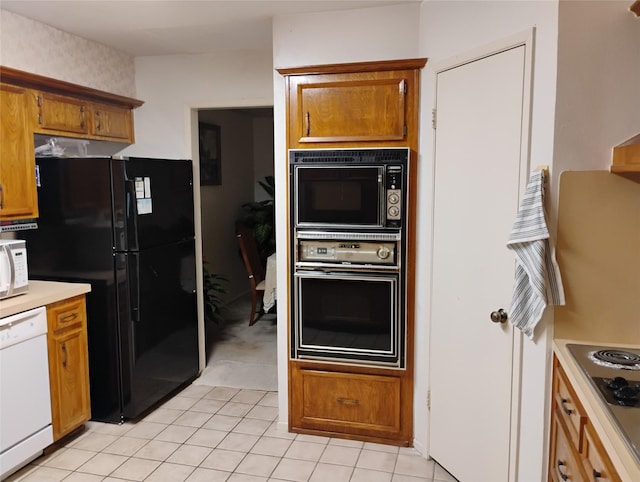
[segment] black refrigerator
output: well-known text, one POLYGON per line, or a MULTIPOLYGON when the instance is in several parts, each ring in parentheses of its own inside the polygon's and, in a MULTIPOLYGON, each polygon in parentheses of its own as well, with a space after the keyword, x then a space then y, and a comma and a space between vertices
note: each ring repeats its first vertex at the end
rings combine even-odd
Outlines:
POLYGON ((192 165, 190 160, 100 157, 78 158, 37 158, 39 169, 39 228, 23 232, 29 252, 29 274, 32 279, 84 282, 92 284, 87 297, 89 365, 92 420, 114 422, 138 418, 172 393, 194 379, 199 371, 192 165))

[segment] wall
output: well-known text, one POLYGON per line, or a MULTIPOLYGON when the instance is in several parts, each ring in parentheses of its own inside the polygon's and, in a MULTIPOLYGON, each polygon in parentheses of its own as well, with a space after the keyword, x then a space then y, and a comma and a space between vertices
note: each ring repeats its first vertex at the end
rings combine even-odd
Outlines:
POLYGON ((108 92, 135 98, 135 74, 133 57, 100 44, 89 41, 5 10, 0 10, 0 64, 12 68, 49 77, 108 92))
POLYGON ((626 1, 571 2, 562 0, 559 9, 560 31, 559 39, 558 96, 556 111, 556 141, 554 151, 556 165, 563 171, 559 194, 558 261, 563 272, 567 304, 563 307, 556 307, 555 337, 584 340, 604 344, 611 342, 640 344, 640 302, 638 296, 640 289, 640 184, 609 174, 613 147, 640 132, 640 20, 628 11, 630 3, 626 1), (597 169, 601 172, 571 172, 577 170, 597 169))
POLYGON ((558 68, 554 158, 558 171, 578 169, 609 169, 613 147, 640 133, 640 20, 628 11, 631 1, 573 1, 561 0, 559 9, 558 68))
MULTIPOLYGON (((273 22, 273 68, 296 67, 310 65, 410 58, 418 57, 418 38, 419 4, 406 5, 300 15, 276 16, 273 22)), ((285 86, 283 77, 274 71, 274 123, 275 179, 277 186, 287 186, 288 175, 286 149, 285 86)), ((279 423, 286 427, 288 416, 288 393, 287 370, 288 355, 287 340, 287 309, 278 309, 278 369, 279 423)), ((286 189, 276 189, 276 239, 278 246, 287 246, 287 206, 286 189)), ((287 291, 284 287, 288 285, 287 256, 278 256, 278 306, 288 307, 287 291)))
POLYGON ((616 343, 640 345, 640 184, 605 171, 567 171, 561 175, 557 251, 559 265, 562 271, 567 305, 555 308, 555 338, 580 340, 598 344, 616 343))
MULTIPOLYGON (((553 157, 557 27, 557 2, 521 1, 517 2, 481 1, 427 1, 422 4, 421 15, 420 55, 430 58, 423 73, 421 113, 421 163, 418 210, 421 214, 418 229, 418 265, 425 268, 418 270, 417 290, 424 293, 430 292, 429 275, 431 244, 431 224, 429 216, 433 209, 431 195, 433 188, 433 130, 424 127, 429 125, 431 110, 434 106, 435 76, 439 64, 471 51, 480 51, 482 47, 535 27, 535 35, 530 156, 532 166, 542 164, 553 165, 553 157)), ((547 434, 545 427, 548 416, 547 402, 549 390, 547 376, 550 371, 551 329, 549 315, 537 326, 535 343, 528 340, 522 341, 522 375, 521 404, 519 408, 520 432, 517 473, 520 481, 545 480, 547 434)), ((425 378, 425 382, 416 384, 422 391, 428 384, 428 353, 423 349, 418 355, 417 364, 423 371, 415 373, 418 379, 425 378)), ((426 420, 416 420, 416 440, 427 446, 428 425, 426 420)), ((429 297, 422 297, 417 300, 417 311, 427 320, 431 309, 429 297)), ((420 326, 417 335, 424 346, 428 346, 429 332, 427 322, 420 326)), ((424 406, 425 392, 416 393, 416 404, 424 406)), ((452 241, 459 242, 462 249, 466 240, 452 241)), ((464 193, 460 192, 461 202, 465 202, 464 193)), ((456 189, 456 185, 443 188, 456 189)), ((500 178, 490 180, 499 183, 500 178)), ((553 211, 554 200, 550 199, 553 211)))
POLYGON ((253 136, 254 184, 254 201, 260 201, 272 199, 258 183, 258 181, 263 181, 266 176, 273 176, 274 172, 274 128, 273 109, 268 109, 261 115, 253 118, 253 136))

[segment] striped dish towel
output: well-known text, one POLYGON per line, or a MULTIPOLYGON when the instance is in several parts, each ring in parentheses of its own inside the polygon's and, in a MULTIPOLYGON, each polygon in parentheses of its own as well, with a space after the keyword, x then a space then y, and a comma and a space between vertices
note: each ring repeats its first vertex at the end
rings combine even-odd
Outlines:
POLYGON ((515 252, 516 260, 515 279, 512 300, 509 312, 509 320, 532 340, 534 328, 540 320, 546 305, 565 305, 564 292, 560 273, 550 241, 544 210, 544 170, 532 171, 506 246, 515 252))

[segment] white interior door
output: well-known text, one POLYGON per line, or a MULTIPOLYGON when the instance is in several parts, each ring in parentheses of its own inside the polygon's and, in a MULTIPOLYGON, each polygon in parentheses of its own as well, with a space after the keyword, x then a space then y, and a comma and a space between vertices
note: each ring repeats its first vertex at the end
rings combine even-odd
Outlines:
POLYGON ((438 73, 436 88, 437 122, 435 148, 434 236, 432 270, 432 316, 430 356, 430 455, 460 481, 507 481, 509 477, 514 334, 510 323, 492 323, 489 313, 509 306, 514 278, 514 256, 505 246, 518 206, 520 169, 527 164, 522 153, 525 71, 525 46, 520 46, 438 73))

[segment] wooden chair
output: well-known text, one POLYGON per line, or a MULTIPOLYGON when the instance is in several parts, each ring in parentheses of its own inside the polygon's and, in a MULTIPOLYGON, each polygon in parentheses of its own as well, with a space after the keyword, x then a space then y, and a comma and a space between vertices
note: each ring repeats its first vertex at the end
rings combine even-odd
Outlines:
POLYGON ((252 298, 252 304, 249 322, 250 327, 264 314, 260 309, 258 315, 259 316, 255 317, 258 300, 262 300, 264 294, 265 276, 264 269, 261 262, 253 233, 251 229, 239 224, 236 228, 236 236, 250 283, 252 298))

